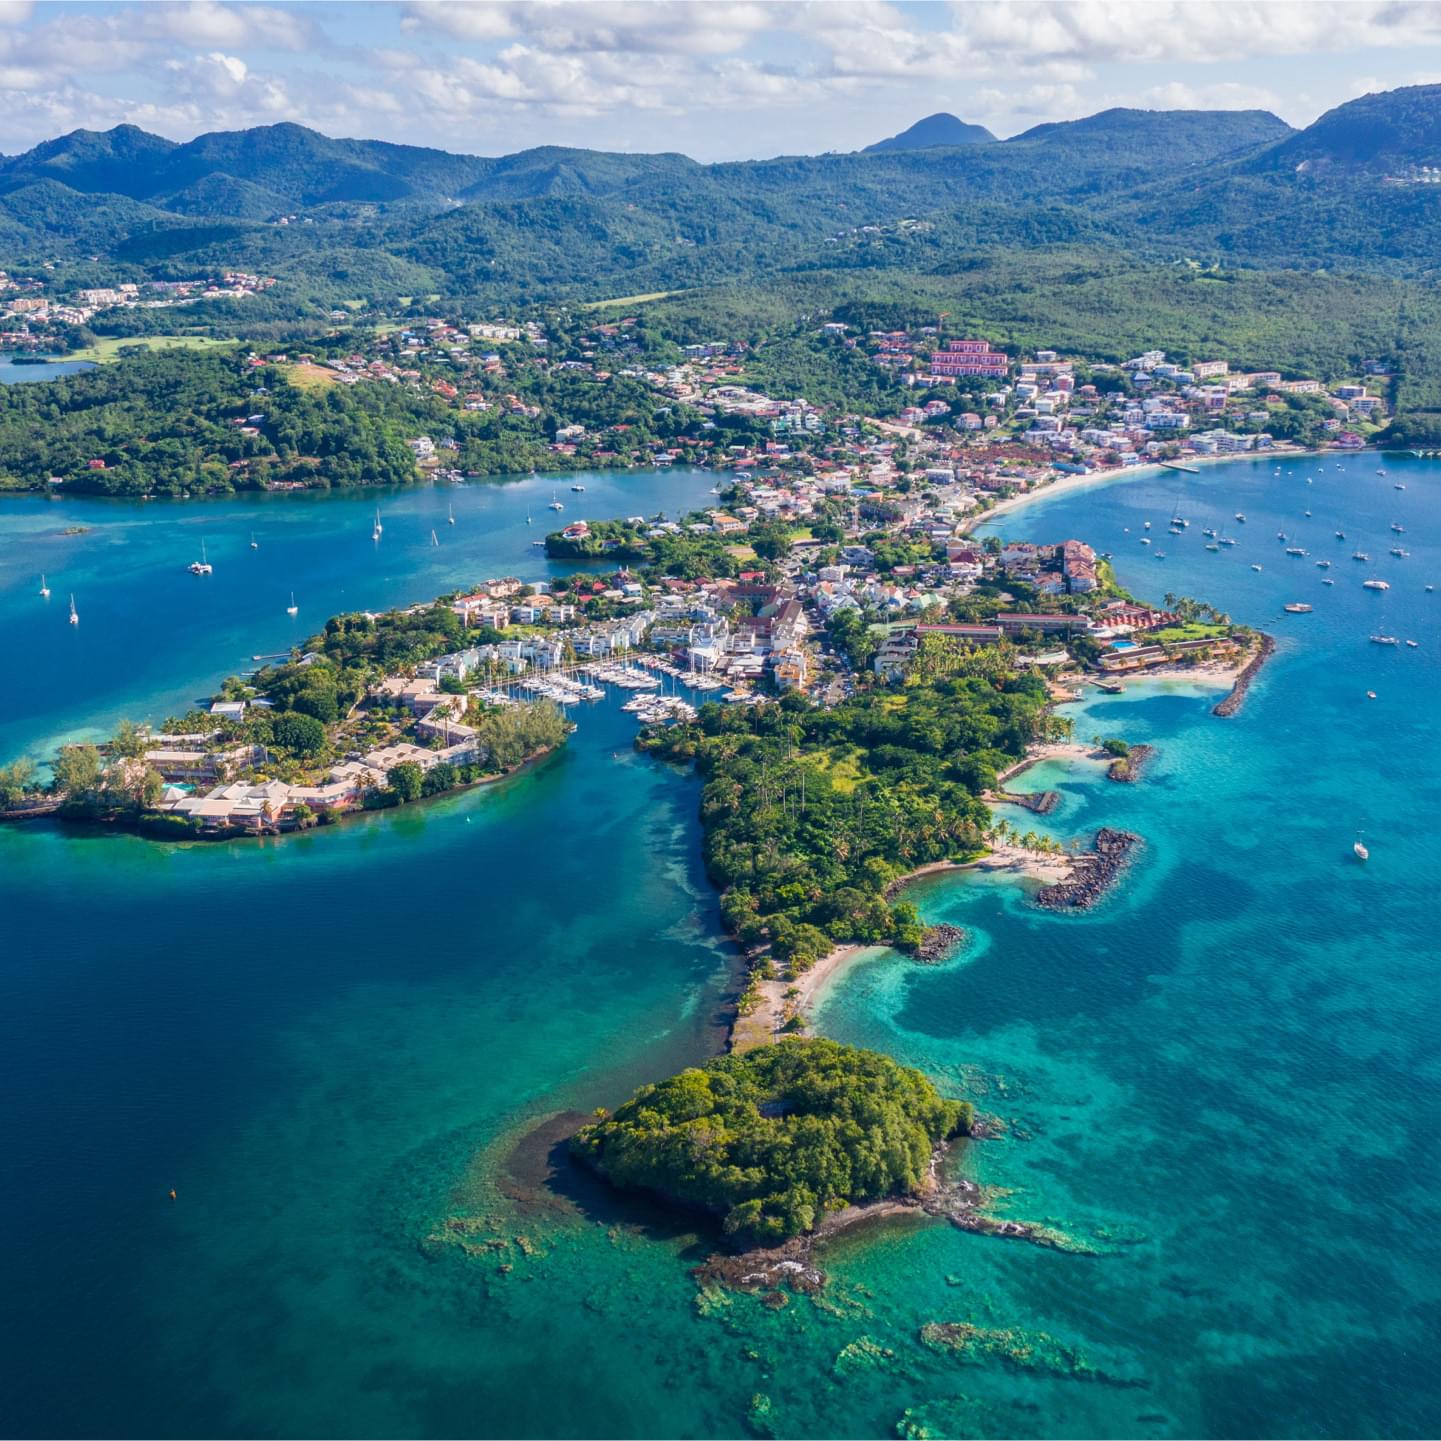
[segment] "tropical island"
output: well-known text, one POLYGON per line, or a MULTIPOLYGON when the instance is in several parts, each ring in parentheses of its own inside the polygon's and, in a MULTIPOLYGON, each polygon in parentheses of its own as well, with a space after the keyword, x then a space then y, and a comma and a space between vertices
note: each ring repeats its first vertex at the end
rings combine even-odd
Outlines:
POLYGON ((818 1039, 781 1043, 718 1059, 643 1088, 613 1113, 602 1111, 571 1140, 572 1152, 618 1188, 648 1191, 670 1202, 704 1210, 719 1218, 726 1237, 739 1247, 772 1246, 808 1232, 846 1208, 922 1192, 934 1185, 936 1147, 969 1131, 975 1114, 969 1102, 944 1099, 921 1073, 875 1052, 818 1039))

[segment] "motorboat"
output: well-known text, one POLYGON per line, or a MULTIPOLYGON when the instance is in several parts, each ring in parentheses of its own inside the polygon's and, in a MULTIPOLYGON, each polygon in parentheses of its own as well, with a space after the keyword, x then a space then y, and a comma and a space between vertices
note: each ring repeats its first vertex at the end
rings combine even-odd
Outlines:
POLYGON ((1285 604, 1283 608, 1285 612, 1292 614, 1304 614, 1312 612, 1313 608, 1310 604, 1292 602, 1285 604))

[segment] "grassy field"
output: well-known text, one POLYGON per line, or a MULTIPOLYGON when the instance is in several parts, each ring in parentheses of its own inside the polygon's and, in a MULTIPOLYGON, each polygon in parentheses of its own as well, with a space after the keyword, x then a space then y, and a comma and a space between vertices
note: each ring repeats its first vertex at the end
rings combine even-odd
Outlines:
POLYGON ((336 377, 334 372, 322 366, 307 362, 298 362, 285 367, 284 373, 291 385, 300 390, 317 390, 336 384, 336 377))
POLYGON ((613 307, 637 305, 666 299, 687 293, 685 289, 636 294, 585 303, 578 308, 585 310, 592 311, 613 307))
POLYGON ((1166 628, 1146 634, 1145 641, 1163 644, 1181 641, 1211 638, 1226 635, 1229 630, 1229 626, 1195 622, 1166 628))
POLYGON ((241 342, 234 340, 220 340, 196 336, 152 336, 148 337, 114 337, 98 340, 95 344, 67 354, 64 359, 105 363, 115 361, 123 348, 134 347, 148 350, 233 348, 241 342))

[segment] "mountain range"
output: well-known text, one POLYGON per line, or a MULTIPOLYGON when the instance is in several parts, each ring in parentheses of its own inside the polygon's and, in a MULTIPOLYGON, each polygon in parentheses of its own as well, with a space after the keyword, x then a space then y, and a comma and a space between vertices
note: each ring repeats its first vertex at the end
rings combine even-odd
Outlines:
POLYGON ((129 126, 71 133, 0 161, 0 264, 94 257, 130 273, 177 273, 215 264, 256 268, 342 293, 507 291, 520 296, 615 294, 825 267, 945 266, 978 247, 1093 242, 1158 257, 1224 258, 1233 263, 1429 273, 1441 251, 1441 185, 1431 186, 1425 167, 1441 166, 1441 86, 1420 86, 1352 100, 1298 132, 1267 111, 1106 111, 1083 119, 1042 125, 1005 140, 944 113, 858 152, 703 165, 677 153, 620 154, 550 146, 487 158, 376 141, 333 139, 292 123, 206 135, 180 144, 129 126))

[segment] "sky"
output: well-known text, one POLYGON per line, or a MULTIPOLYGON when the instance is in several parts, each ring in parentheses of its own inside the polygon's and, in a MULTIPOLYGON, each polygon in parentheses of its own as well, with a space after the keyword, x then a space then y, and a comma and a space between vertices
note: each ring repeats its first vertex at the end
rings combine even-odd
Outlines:
POLYGON ((547 143, 626 151, 681 151, 703 161, 857 149, 942 109, 1006 137, 1045 121, 1079 117, 1115 105, 1157 109, 1266 108, 1299 127, 1335 105, 1370 91, 1441 80, 1441 0, 972 0, 899 3, 871 0, 378 0, 373 3, 103 3, 0 0, 0 152, 12 154, 69 130, 130 123, 180 141, 206 131, 294 121, 334 136, 378 138, 491 156, 547 143))

